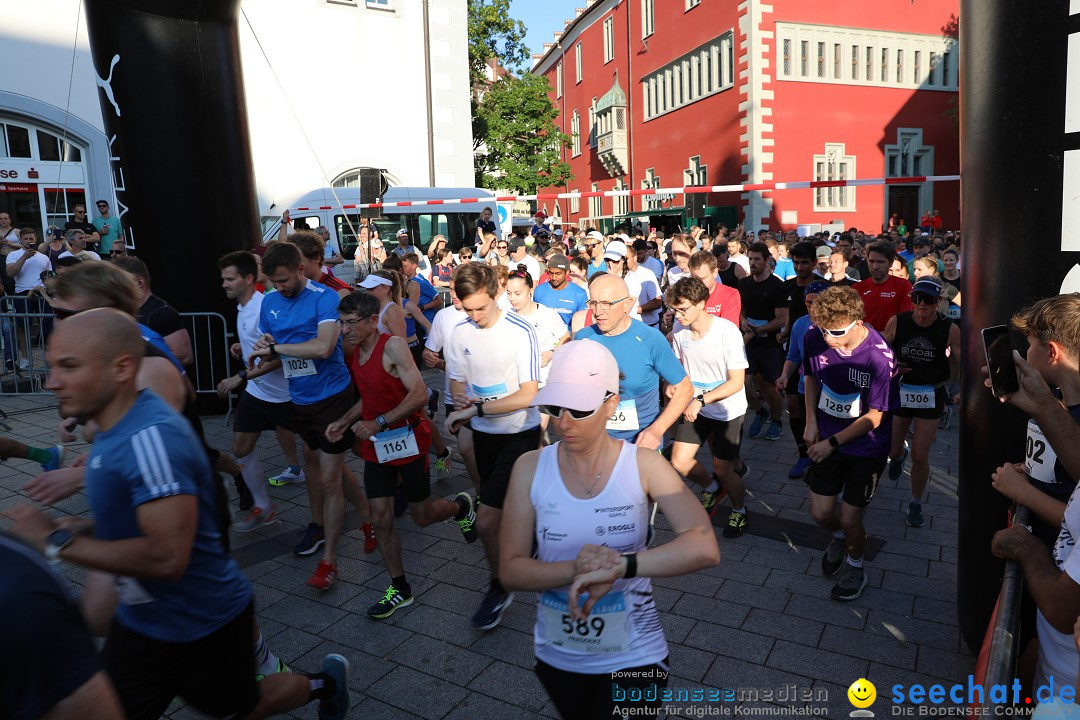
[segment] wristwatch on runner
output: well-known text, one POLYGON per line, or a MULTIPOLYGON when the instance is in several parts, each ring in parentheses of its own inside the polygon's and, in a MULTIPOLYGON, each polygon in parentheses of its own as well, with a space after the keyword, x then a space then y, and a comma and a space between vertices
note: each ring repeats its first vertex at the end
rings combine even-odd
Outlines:
POLYGON ((693 398, 697 400, 703 405, 706 404, 704 397, 704 393, 702 393, 698 395, 693 398))
POLYGON ((828 440, 829 443, 833 449, 839 449, 842 447, 842 443, 840 443, 835 435, 829 437, 828 440))
POLYGON ((388 430, 390 426, 385 416, 384 415, 380 415, 375 418, 375 421, 383 431, 388 430))
POLYGON ((58 564, 61 560, 60 555, 61 550, 73 541, 75 537, 75 532, 68 528, 60 528, 52 532, 48 535, 46 545, 44 549, 44 556, 48 563, 54 565, 58 564))

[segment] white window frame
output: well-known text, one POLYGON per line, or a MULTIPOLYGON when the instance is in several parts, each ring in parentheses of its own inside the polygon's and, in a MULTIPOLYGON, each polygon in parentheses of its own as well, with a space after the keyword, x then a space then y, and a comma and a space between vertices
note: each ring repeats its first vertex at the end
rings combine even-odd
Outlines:
POLYGON ((700 4, 700 0, 685 0, 684 12, 688 12, 700 4))
MULTIPOLYGON (((846 143, 825 143, 823 154, 813 156, 812 174, 816 181, 839 180, 851 180, 855 178, 855 156, 846 154, 846 143)), ((814 188, 814 212, 856 212, 855 187, 830 187, 826 188, 814 188)))
POLYGON ((581 155, 581 143, 580 120, 580 116, 578 111, 575 107, 572 114, 571 121, 572 151, 572 156, 575 157, 581 155))
POLYGON ((396 10, 395 5, 397 0, 364 0, 366 8, 387 12, 393 12, 396 10))
POLYGON ((688 158, 688 167, 684 169, 684 186, 708 186, 708 176, 707 165, 701 165, 701 155, 695 155, 688 158))
MULTIPOLYGON (((629 196, 623 195, 621 196, 617 195, 613 197, 613 215, 618 216, 625 216, 629 214, 629 196)), ((619 191, 628 189, 627 185, 621 177, 616 179, 613 190, 619 191)))
MULTIPOLYGON (((589 197, 589 212, 590 218, 594 221, 602 216, 603 213, 602 208, 602 197, 589 197)), ((591 190, 595 192, 599 191, 599 185, 596 181, 591 184, 591 190)))
POLYGON ((575 84, 580 84, 582 80, 582 43, 580 40, 575 46, 575 84))
POLYGON ((556 97, 560 99, 563 95, 563 64, 560 60, 556 67, 556 97))
POLYGON ((614 15, 612 14, 606 18, 603 22, 604 54, 604 65, 614 60, 615 51, 614 30, 614 15))
POLYGON ((590 104, 588 117, 589 145, 592 148, 596 148, 598 141, 599 130, 597 126, 597 99, 594 95, 590 104))
POLYGON ((643 117, 645 122, 734 87, 734 51, 733 30, 728 30, 711 41, 685 54, 642 78, 643 117))
MULTIPOLYGON (((578 214, 580 211, 580 197, 575 196, 569 199, 570 209, 571 214, 578 214)), ((581 191, 576 189, 571 192, 579 192, 581 191)))
POLYGON ((775 64, 776 80, 908 89, 924 89, 951 92, 958 92, 958 47, 956 39, 932 35, 871 30, 856 28, 776 22, 775 64), (825 68, 821 67, 819 50, 823 45, 826 49, 825 68), (838 74, 837 51, 838 47, 840 60, 838 74), (849 57, 851 63, 850 70, 845 66, 849 57))
POLYGON ((642 0, 642 39, 649 38, 655 31, 655 13, 654 0, 642 0))
MULTIPOLYGON (((651 167, 645 170, 645 176, 642 181, 642 189, 656 189, 661 187, 661 182, 660 177, 655 174, 655 168, 651 167)), ((646 210, 657 210, 661 208, 661 202, 658 195, 644 195, 643 198, 646 210)))

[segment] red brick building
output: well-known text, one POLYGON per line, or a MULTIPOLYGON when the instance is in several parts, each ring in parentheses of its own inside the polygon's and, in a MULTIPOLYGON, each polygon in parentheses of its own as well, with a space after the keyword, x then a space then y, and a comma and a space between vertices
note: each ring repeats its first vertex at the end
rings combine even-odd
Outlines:
MULTIPOLYGON (((549 77, 563 130, 576 139, 564 153, 576 177, 567 185, 540 191, 579 191, 816 180, 946 175, 959 173, 957 105, 958 75, 957 0, 834 0, 830 2, 738 0, 590 0, 534 61, 533 72, 549 77)), ((842 223, 844 227, 880 228, 893 212, 914 226, 924 212, 938 209, 946 227, 960 227, 959 182, 709 194, 706 211, 683 212, 684 196, 547 200, 548 212, 571 224, 610 226, 629 216, 654 225, 688 224, 707 215, 709 222, 743 220, 752 228, 842 223)))

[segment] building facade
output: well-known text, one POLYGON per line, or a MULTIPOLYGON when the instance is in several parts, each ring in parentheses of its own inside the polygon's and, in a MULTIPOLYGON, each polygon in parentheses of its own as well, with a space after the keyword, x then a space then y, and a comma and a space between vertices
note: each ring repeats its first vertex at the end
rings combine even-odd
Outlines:
MULTIPOLYGON (((959 170, 957 0, 810 3, 792 0, 591 0, 534 59, 533 72, 549 77, 563 130, 574 138, 565 155, 576 177, 568 185, 544 190, 562 192, 958 174, 959 170)), ((684 195, 548 201, 548 212, 573 225, 611 226, 628 217, 656 226, 703 219, 710 224, 740 220, 752 228, 815 228, 827 225, 879 230, 893 213, 915 226, 924 212, 938 210, 946 227, 959 228, 959 182, 708 194, 705 210, 683 208, 684 195)))
MULTIPOLYGON (((260 213, 270 216, 306 191, 331 185, 351 186, 362 168, 380 168, 391 185, 460 187, 473 185, 472 138, 469 91, 466 0, 315 0, 303 3, 243 0, 238 26, 249 129, 260 213)), ((107 86, 113 68, 93 68, 84 17, 77 2, 37 0, 6 14, 0 40, 9 61, 0 65, 0 210, 11 213, 15 226, 39 228, 69 220, 73 204, 111 198, 124 179, 112 177, 97 88, 107 86)), ((161 212, 199 213, 198 187, 187 198, 177 198, 177 206, 161 212)))

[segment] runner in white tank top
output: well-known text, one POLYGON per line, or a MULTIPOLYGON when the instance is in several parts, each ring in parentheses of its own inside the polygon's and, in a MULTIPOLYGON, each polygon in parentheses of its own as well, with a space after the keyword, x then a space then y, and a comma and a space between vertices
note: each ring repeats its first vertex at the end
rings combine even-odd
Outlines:
POLYGON ((526 453, 515 463, 505 503, 499 541, 501 581, 507 590, 537 591, 536 672, 563 718, 587 719, 622 715, 632 708, 635 715, 658 713, 668 678, 667 645, 652 596, 651 577, 682 575, 719 562, 717 539, 702 507, 670 465, 658 454, 609 437, 604 425, 618 403, 619 370, 613 355, 600 343, 584 340, 566 343, 555 350, 547 385, 538 392, 533 402, 552 417, 552 426, 563 440, 543 450, 526 453), (675 532, 674 540, 647 550, 650 498, 655 498, 675 532), (655 702, 640 702, 641 696, 657 698, 655 702), (639 701, 622 702, 630 694, 639 701), (531 557, 534 541, 538 556, 531 557))

